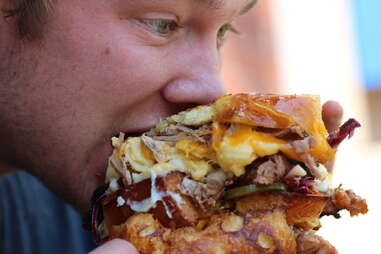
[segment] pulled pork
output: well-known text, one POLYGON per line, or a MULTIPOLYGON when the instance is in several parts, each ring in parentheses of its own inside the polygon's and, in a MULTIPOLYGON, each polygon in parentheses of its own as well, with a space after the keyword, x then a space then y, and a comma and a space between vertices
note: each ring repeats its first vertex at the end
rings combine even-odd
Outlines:
POLYGON ((308 153, 311 149, 316 143, 315 137, 309 136, 299 140, 295 140, 289 143, 294 148, 295 152, 301 154, 308 153))
POLYGON ((284 176, 288 170, 291 166, 286 157, 281 154, 277 154, 262 158, 256 160, 250 165, 248 167, 245 174, 240 177, 236 180, 236 185, 259 184, 272 184, 281 181, 284 176))
POLYGON ((211 139, 212 127, 206 124, 196 129, 194 129, 178 123, 179 124, 170 125, 165 128, 161 131, 159 133, 153 130, 152 130, 146 134, 157 140, 166 141, 171 141, 175 142, 180 140, 185 137, 189 137, 203 143, 209 144, 211 139))
POLYGON ((259 127, 255 127, 255 130, 259 132, 266 133, 270 134, 278 138, 286 140, 297 140, 302 139, 308 136, 308 134, 304 131, 302 127, 298 125, 294 125, 287 128, 279 129, 281 128, 273 128, 259 127))
POLYGON ((195 181, 189 178, 184 178, 182 182, 179 186, 179 189, 182 194, 187 195, 193 198, 197 202, 198 206, 206 212, 215 206, 218 199, 222 196, 224 189, 224 185, 226 178, 225 174, 221 171, 216 171, 209 174, 206 178, 204 183, 195 181))
POLYGON ((326 176, 325 172, 323 172, 319 169, 318 165, 312 155, 308 153, 316 144, 316 141, 314 137, 310 136, 308 136, 303 139, 290 142, 290 144, 298 154, 301 154, 302 161, 309 169, 312 174, 312 175, 318 179, 324 179, 326 176))
POLYGON ((257 174, 255 178, 253 179, 253 183, 264 184, 272 184, 276 182, 278 182, 282 179, 286 172, 286 170, 290 168, 290 165, 286 158, 283 155, 278 154, 271 156, 270 156, 268 160, 257 167, 257 174))
POLYGON ((166 151, 166 149, 167 145, 165 141, 157 140, 154 139, 146 135, 142 135, 142 140, 147 147, 151 150, 155 158, 158 162, 164 162, 169 160, 168 154, 166 151))
POLYGON ((308 136, 308 135, 303 129, 303 128, 298 125, 295 125, 290 127, 279 131, 280 132, 275 133, 275 135, 277 138, 293 140, 302 139, 308 136))

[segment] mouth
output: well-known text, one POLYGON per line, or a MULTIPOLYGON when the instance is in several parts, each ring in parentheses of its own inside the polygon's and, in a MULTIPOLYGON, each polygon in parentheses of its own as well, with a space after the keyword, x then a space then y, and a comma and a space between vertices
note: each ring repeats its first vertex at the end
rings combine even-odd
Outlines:
POLYGON ((163 118, 156 120, 153 122, 148 123, 143 126, 136 127, 130 128, 124 128, 114 129, 114 130, 112 134, 109 138, 108 140, 111 144, 111 138, 114 137, 118 137, 120 133, 124 133, 125 137, 126 138, 130 137, 134 137, 139 136, 155 127, 158 122, 163 118))
POLYGON ((129 137, 137 137, 141 135, 145 132, 149 130, 148 128, 147 130, 141 131, 131 132, 127 132, 121 131, 113 135, 112 137, 118 137, 120 133, 124 133, 126 135, 124 136, 126 140, 129 137))

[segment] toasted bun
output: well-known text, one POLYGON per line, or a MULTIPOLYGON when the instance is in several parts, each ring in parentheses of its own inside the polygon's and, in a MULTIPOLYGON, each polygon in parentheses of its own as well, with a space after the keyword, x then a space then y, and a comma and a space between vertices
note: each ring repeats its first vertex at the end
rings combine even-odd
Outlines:
POLYGON ((211 217, 199 220, 196 225, 177 228, 166 227, 157 220, 152 213, 139 213, 130 217, 122 224, 110 228, 110 239, 121 238, 131 242, 138 246, 141 253, 169 253, 173 254, 184 253, 208 253, 212 254, 219 253, 249 253, 253 254, 276 253, 297 253, 296 235, 293 228, 298 227, 304 230, 318 229, 320 226, 319 217, 323 210, 328 199, 327 197, 294 195, 267 193, 246 196, 237 201, 237 211, 234 213, 222 210, 215 212, 211 217))
POLYGON ((297 125, 315 138, 317 142, 313 150, 311 150, 311 154, 318 162, 325 163, 331 160, 335 154, 335 150, 331 148, 327 142, 328 133, 322 120, 320 97, 313 95, 286 95, 282 96, 270 94, 239 94, 231 96, 230 95, 223 97, 216 101, 215 106, 216 110, 215 121, 225 123, 237 123, 252 126, 257 126, 268 128, 277 128, 282 129, 297 125))
POLYGON ((222 211, 212 216, 205 226, 187 227, 176 229, 165 228, 153 218, 152 214, 138 214, 131 217, 123 224, 112 229, 112 237, 125 239, 137 245, 141 253, 153 253, 162 254, 166 253, 177 254, 189 254, 197 253, 214 254, 218 253, 233 254, 245 254, 296 253, 296 244, 294 232, 287 223, 284 210, 271 210, 249 213, 244 216, 242 216, 222 211))

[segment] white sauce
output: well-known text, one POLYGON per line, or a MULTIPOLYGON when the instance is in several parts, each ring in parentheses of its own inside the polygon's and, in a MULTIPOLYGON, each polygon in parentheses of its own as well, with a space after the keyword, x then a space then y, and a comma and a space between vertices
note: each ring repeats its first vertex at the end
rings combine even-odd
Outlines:
POLYGON ((123 206, 126 202, 123 198, 124 197, 118 196, 116 202, 117 200, 117 207, 119 207, 123 206))
POLYGON ((318 180, 317 182, 316 189, 321 192, 328 192, 330 188, 330 186, 329 182, 325 181, 320 181, 318 180))
POLYGON ((169 209, 166 203, 164 202, 163 202, 167 216, 169 216, 167 217, 172 219, 173 217, 172 213, 169 209))
POLYGON ((167 216, 170 218, 174 217, 173 216, 169 208, 166 203, 163 199, 163 197, 170 196, 176 203, 177 207, 180 207, 183 203, 183 201, 181 195, 179 194, 168 191, 158 191, 156 186, 156 182, 157 174, 154 172, 152 172, 151 177, 151 197, 141 201, 135 201, 129 200, 125 201, 120 195, 117 199, 118 204, 117 206, 119 207, 127 203, 133 211, 138 212, 148 212, 151 208, 155 208, 157 204, 158 201, 162 201, 163 204, 165 208, 167 216), (122 200, 119 199, 121 198, 122 200))
POLYGON ((119 189, 119 185, 117 180, 116 178, 112 178, 109 184, 109 188, 111 192, 114 192, 118 190, 119 189))
POLYGON ((173 200, 175 200, 177 206, 179 207, 184 203, 182 198, 180 194, 175 193, 168 191, 169 192, 165 192, 165 194, 170 196, 173 200))
POLYGON ((156 180, 157 176, 156 172, 152 172, 151 175, 151 199, 153 204, 156 204, 157 201, 162 200, 162 197, 158 191, 156 187, 156 180))
POLYGON ((134 183, 136 183, 144 180, 150 177, 148 176, 150 175, 142 174, 144 173, 138 174, 136 173, 132 173, 132 178, 134 183))
POLYGON ((142 201, 135 201, 127 200, 127 203, 133 211, 138 212, 146 212, 150 210, 154 205, 152 202, 151 198, 148 198, 142 201))

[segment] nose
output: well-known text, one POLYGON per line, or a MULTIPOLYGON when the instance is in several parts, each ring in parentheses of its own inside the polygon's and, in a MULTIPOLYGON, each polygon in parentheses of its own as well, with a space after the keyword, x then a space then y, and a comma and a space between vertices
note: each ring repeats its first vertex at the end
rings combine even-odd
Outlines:
POLYGON ((164 98, 171 103, 182 104, 207 104, 226 94, 226 90, 220 76, 221 59, 219 51, 213 43, 209 43, 202 43, 189 45, 186 49, 182 51, 177 59, 178 64, 176 65, 177 73, 177 77, 168 83, 162 91, 164 98))

